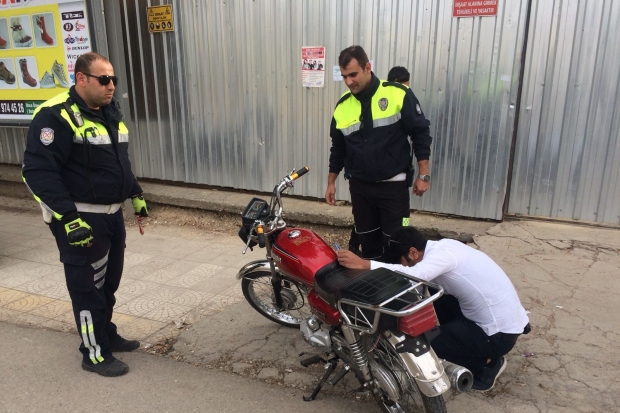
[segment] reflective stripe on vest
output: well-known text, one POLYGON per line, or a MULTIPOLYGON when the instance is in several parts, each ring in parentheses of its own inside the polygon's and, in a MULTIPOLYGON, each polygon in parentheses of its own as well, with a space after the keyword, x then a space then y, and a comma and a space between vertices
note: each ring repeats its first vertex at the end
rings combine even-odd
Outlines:
MULTIPOLYGON (((371 100, 371 110, 374 128, 389 126, 395 124, 401 120, 401 111, 406 91, 398 87, 391 85, 383 85, 384 81, 382 79, 378 88, 371 100)), ((334 112, 334 118, 336 122, 336 128, 340 130, 345 137, 359 130, 361 125, 360 121, 361 109, 361 103, 351 94, 349 98, 341 102, 336 108, 334 112)))
MULTIPOLYGON (((84 137, 88 140, 89 144, 96 145, 112 145, 111 139, 104 124, 86 119, 82 117, 83 125, 78 127, 72 122, 70 117, 65 108, 61 107, 60 115, 65 119, 72 129, 74 133, 73 142, 79 144, 84 144, 84 137)), ((44 107, 49 107, 61 104, 65 102, 69 99, 69 92, 67 91, 45 102, 34 110, 33 117, 44 107)), ((121 121, 119 125, 118 135, 119 143, 128 143, 129 133, 125 124, 121 121)), ((71 107, 77 117, 81 117, 79 108, 75 102, 71 107)))

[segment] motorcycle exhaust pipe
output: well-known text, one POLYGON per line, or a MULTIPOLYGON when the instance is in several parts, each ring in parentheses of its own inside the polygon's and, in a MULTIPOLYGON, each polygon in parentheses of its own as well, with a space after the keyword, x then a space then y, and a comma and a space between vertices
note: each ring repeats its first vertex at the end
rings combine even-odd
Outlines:
POLYGON ((444 368, 445 372, 449 379, 453 388, 460 392, 466 392, 470 390, 473 384, 473 374, 466 368, 447 361, 442 359, 442 364, 444 368))

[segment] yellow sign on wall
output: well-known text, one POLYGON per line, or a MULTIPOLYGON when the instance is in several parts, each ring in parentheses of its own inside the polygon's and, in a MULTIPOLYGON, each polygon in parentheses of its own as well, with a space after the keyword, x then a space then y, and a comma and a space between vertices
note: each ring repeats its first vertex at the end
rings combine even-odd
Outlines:
POLYGON ((153 6, 147 7, 147 13, 149 32, 153 33, 162 32, 174 31, 174 27, 172 9, 172 5, 166 5, 164 6, 153 6))

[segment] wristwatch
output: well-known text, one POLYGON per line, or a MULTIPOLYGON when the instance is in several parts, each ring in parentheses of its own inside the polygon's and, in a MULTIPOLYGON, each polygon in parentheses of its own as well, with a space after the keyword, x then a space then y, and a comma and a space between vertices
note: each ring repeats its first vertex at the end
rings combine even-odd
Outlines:
POLYGON ((421 180, 425 182, 430 182, 431 178, 431 176, 427 174, 421 174, 417 177, 421 180))

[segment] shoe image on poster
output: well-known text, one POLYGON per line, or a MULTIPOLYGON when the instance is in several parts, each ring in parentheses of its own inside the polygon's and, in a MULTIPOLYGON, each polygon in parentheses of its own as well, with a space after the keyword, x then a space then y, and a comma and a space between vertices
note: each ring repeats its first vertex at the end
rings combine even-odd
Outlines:
POLYGON ((12 32, 11 36, 12 38, 12 43, 14 48, 29 48, 33 46, 32 29, 30 20, 28 16, 15 16, 10 18, 10 28, 12 32))
POLYGON ((44 13, 42 14, 36 14, 32 16, 32 27, 35 28, 34 35, 37 47, 52 47, 57 45, 56 32, 54 20, 54 15, 51 13, 44 13))
POLYGON ((37 79, 39 78, 36 60, 35 56, 30 56, 26 57, 19 57, 15 58, 16 64, 17 62, 18 72, 15 76, 19 79, 20 89, 39 89, 39 83, 37 79))
POLYGON ((8 20, 5 18, 0 18, 0 50, 7 50, 11 48, 10 41, 10 37, 8 24, 8 20))
POLYGON ((66 88, 70 88, 71 85, 68 80, 66 74, 65 70, 64 65, 60 64, 56 59, 51 69, 51 72, 55 79, 61 87, 66 88))
POLYGON ((56 86, 54 79, 54 76, 47 71, 45 71, 45 72, 41 79, 39 83, 41 88, 55 88, 56 86))
POLYGON ((0 90, 9 89, 17 89, 18 87, 17 77, 13 60, 9 58, 0 59, 0 90))

